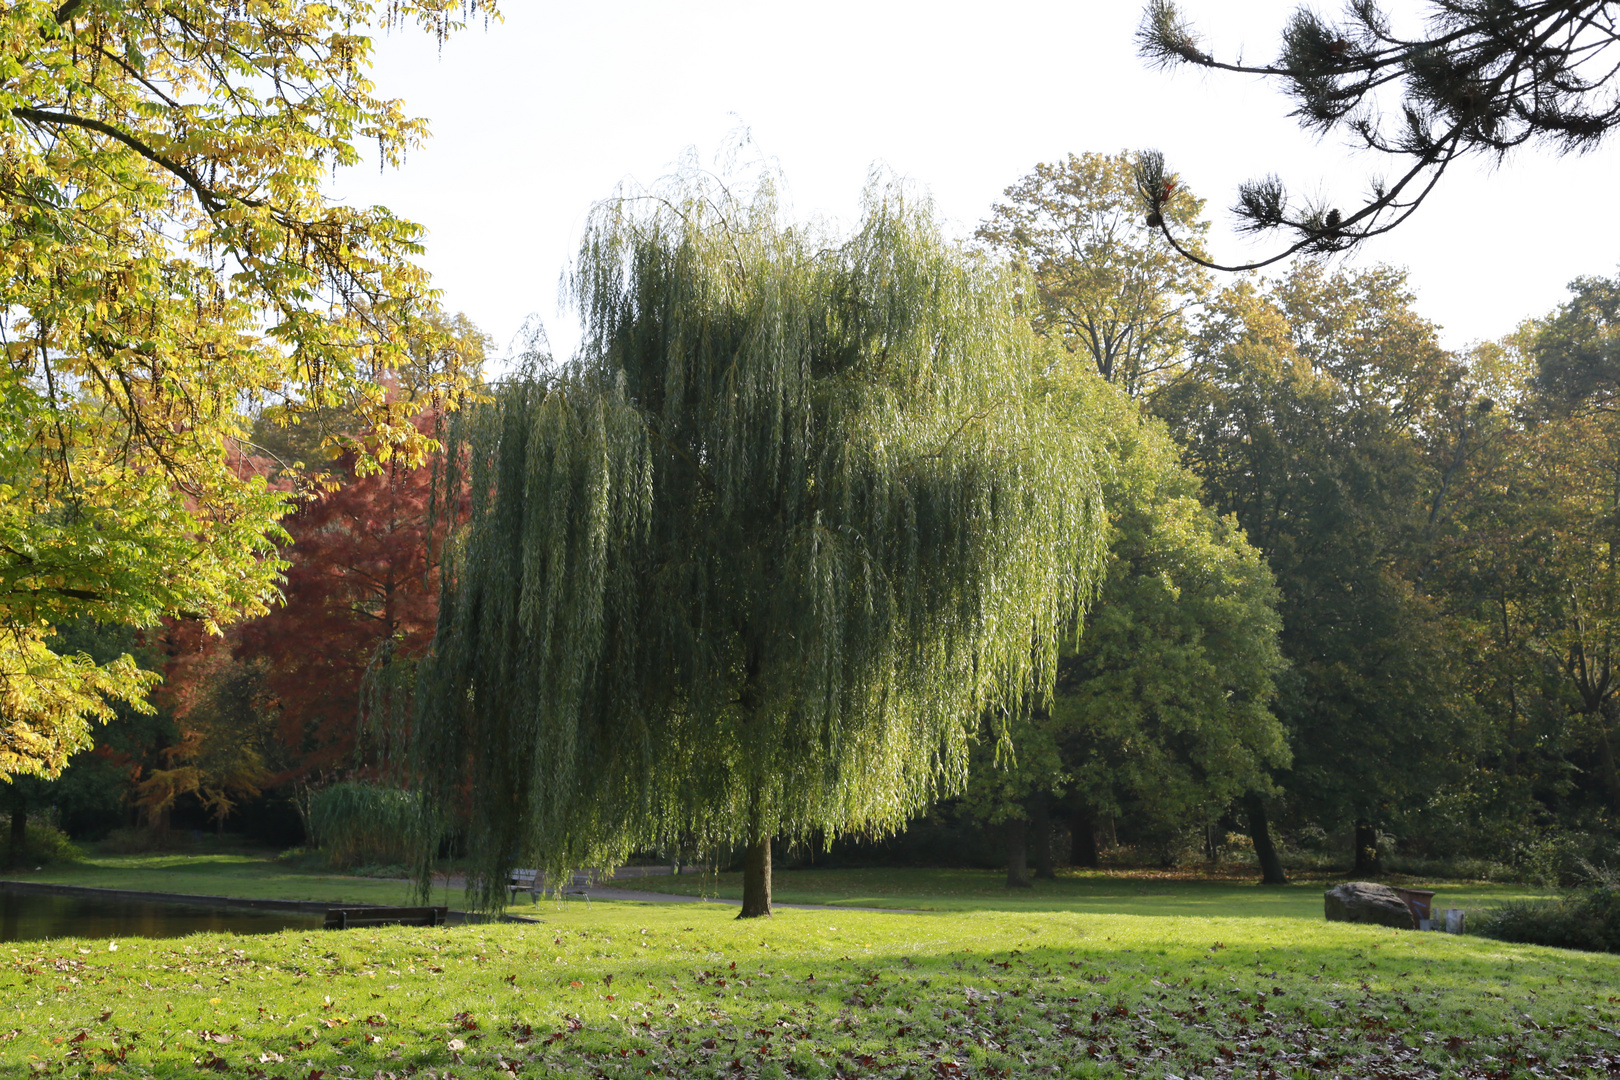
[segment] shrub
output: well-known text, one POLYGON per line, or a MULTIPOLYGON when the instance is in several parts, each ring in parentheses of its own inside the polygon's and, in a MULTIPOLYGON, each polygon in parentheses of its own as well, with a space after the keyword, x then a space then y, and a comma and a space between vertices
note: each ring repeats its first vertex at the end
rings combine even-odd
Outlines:
POLYGON ((1515 902, 1487 911, 1475 926, 1476 932, 1499 940, 1594 951, 1620 952, 1620 875, 1612 871, 1593 871, 1589 870, 1590 884, 1554 900, 1515 902))
POLYGON ((73 843, 65 832, 51 824, 29 822, 26 826, 21 861, 36 866, 52 862, 67 862, 76 861, 83 857, 83 851, 73 843))
POLYGON ((402 864, 411 862, 417 847, 415 840, 419 833, 417 798, 403 789, 357 780, 334 783, 312 794, 309 803, 309 822, 313 838, 333 867, 346 868, 357 865, 402 864))

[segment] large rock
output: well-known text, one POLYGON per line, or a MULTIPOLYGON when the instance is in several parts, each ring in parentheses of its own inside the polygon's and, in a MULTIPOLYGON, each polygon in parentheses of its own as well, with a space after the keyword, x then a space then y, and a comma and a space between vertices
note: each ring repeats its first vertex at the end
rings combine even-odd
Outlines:
POLYGON ((1417 929, 1416 921, 1405 900, 1393 888, 1372 882, 1351 882, 1338 885, 1323 894, 1326 920, 1374 924, 1406 929, 1417 929))

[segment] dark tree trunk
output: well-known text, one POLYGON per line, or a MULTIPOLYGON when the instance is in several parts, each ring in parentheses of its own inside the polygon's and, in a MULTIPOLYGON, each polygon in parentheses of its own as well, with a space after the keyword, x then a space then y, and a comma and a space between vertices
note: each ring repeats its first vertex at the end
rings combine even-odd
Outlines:
POLYGON ((1359 876, 1377 876, 1382 873, 1381 862, 1377 846, 1377 831, 1369 822, 1358 820, 1354 826, 1355 860, 1352 874, 1359 876))
POLYGON ((745 851, 743 879, 744 888, 742 909, 738 918, 766 917, 772 915, 771 896, 772 873, 771 838, 765 835, 749 844, 745 851))
POLYGON ((1269 819, 1264 801, 1259 794, 1251 792, 1244 796, 1244 804, 1248 820, 1249 832, 1262 872, 1261 885, 1287 885, 1288 880, 1269 829, 1269 819))
POLYGON ((1075 811, 1071 819, 1071 847, 1070 864, 1077 867, 1096 868, 1100 863, 1094 815, 1089 807, 1082 807, 1075 811))
POLYGON ((21 867, 26 843, 27 809, 21 806, 15 806, 11 811, 11 817, 9 843, 9 862, 14 867, 21 867))
POLYGON ((1605 784, 1608 790, 1612 809, 1620 813, 1620 768, 1617 767, 1613 744, 1608 723, 1599 727, 1598 736, 1600 763, 1603 770, 1605 784))
POLYGON ((1028 875, 1027 860, 1027 838, 1028 822, 1025 818, 1009 820, 1006 824, 1007 886, 1011 888, 1031 888, 1031 882, 1028 875))
POLYGON ((1035 877, 1046 879, 1056 879, 1051 839, 1051 825, 1048 795, 1043 791, 1031 797, 1029 804, 1034 844, 1035 877))

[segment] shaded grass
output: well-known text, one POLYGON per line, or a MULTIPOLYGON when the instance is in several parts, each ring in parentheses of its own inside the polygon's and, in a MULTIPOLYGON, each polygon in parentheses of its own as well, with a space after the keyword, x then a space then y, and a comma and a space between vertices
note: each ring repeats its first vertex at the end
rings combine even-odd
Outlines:
MULTIPOLYGON (((415 903, 409 883, 343 875, 294 863, 283 863, 267 853, 95 855, 76 862, 51 865, 40 871, 4 875, 13 879, 60 884, 146 891, 268 899, 307 900, 394 905, 415 903)), ((461 890, 449 890, 435 889, 434 903, 461 906, 461 890)))
MULTIPOLYGON (((1120 914, 1322 919, 1324 882, 1300 881, 1285 887, 1261 887, 1248 880, 1211 880, 1187 875, 1100 871, 1060 871, 1057 880, 1036 880, 1031 889, 1007 889, 1003 871, 904 868, 777 871, 773 876, 773 897, 777 902, 944 911, 1061 911, 1120 914)), ((1435 905, 1470 909, 1549 896, 1549 891, 1529 886, 1465 882, 1413 882, 1414 887, 1435 889, 1435 905)), ((700 875, 640 878, 628 886, 639 890, 741 899, 741 874, 700 875)))
MULTIPOLYGON (((1060 911, 1158 916, 1181 915, 1321 920, 1323 882, 1300 882, 1284 887, 1259 887, 1251 881, 1138 871, 1062 871, 1056 881, 1036 881, 1032 890, 1007 890, 1002 872, 958 869, 882 868, 776 871, 773 895, 778 902, 941 911, 1060 911)), ((360 903, 403 904, 416 902, 409 883, 332 872, 313 857, 283 861, 266 852, 239 852, 100 855, 11 876, 34 881, 160 892, 360 903)), ((1424 886, 1437 890, 1436 905, 1472 909, 1551 896, 1548 890, 1516 885, 1432 882, 1424 886)), ((619 884, 634 890, 731 899, 741 898, 741 874, 639 877, 619 884)), ((433 902, 461 907, 465 899, 459 888, 440 887, 434 891, 433 902)), ((514 910, 525 914, 532 909, 520 898, 514 910)))
POLYGON ((959 912, 921 915, 785 910, 770 920, 740 922, 719 906, 595 903, 539 906, 546 924, 222 936, 156 941, 23 943, 0 951, 0 1075, 90 1075, 111 1065, 120 1075, 341 1076, 817 1077, 1064 1076, 1600 1076, 1620 1067, 1620 958, 1286 917, 1177 917, 1067 912, 959 912))

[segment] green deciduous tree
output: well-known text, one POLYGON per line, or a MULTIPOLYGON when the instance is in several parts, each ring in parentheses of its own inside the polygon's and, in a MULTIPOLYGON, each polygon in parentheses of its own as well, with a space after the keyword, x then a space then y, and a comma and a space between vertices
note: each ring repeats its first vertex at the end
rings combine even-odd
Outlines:
MULTIPOLYGON (((384 164, 397 164, 426 131, 367 81, 370 40, 358 31, 375 17, 420 22, 442 35, 469 9, 495 10, 491 1, 409 0, 380 9, 368 0, 231 4, 178 0, 133 4, 111 0, 19 1, 0 8, 0 410, 0 775, 59 772, 69 753, 89 744, 89 719, 109 717, 111 699, 139 702, 152 679, 125 657, 97 664, 86 654, 59 654, 46 643, 50 626, 83 616, 143 628, 166 616, 195 615, 213 627, 265 609, 279 570, 273 547, 286 500, 243 464, 250 406, 288 423, 307 411, 343 405, 380 433, 380 456, 420 457, 430 444, 409 421, 421 404, 388 399, 382 375, 412 363, 410 344, 434 298, 425 273, 410 261, 421 252, 421 229, 383 209, 337 206, 321 190, 332 169, 360 161, 357 144, 375 145, 384 164)), ((466 383, 466 371, 451 366, 426 391, 450 403, 466 383)))
POLYGON ((1062 664, 1052 715, 1065 748, 1075 804, 1084 817, 1124 813, 1143 834, 1165 836, 1218 819, 1235 799, 1273 793, 1270 774, 1291 759, 1284 731, 1271 710, 1275 678, 1282 663, 1278 643, 1277 593, 1271 572, 1233 519, 1221 517, 1201 503, 1199 480, 1179 462, 1176 446, 1156 420, 1139 420, 1121 410, 1109 421, 1110 465, 1103 488, 1112 526, 1105 584, 1086 618, 1084 634, 1062 664))
POLYGON ((1581 854, 1598 854, 1581 830, 1599 834, 1620 808, 1614 740, 1620 690, 1614 674, 1620 630, 1614 547, 1616 488, 1620 459, 1613 404, 1612 362, 1612 282, 1580 278, 1570 302, 1545 318, 1528 321, 1504 341, 1479 347, 1470 359, 1468 407, 1456 410, 1450 443, 1473 448, 1459 464, 1458 527, 1446 536, 1427 583, 1446 598, 1452 620, 1468 640, 1466 673, 1485 724, 1469 748, 1476 766, 1453 797, 1452 830, 1488 833, 1502 851, 1539 875, 1570 874, 1581 854), (1565 835, 1556 844, 1566 852, 1550 863, 1534 853, 1549 826, 1565 835))
POLYGON ((1281 682, 1278 711, 1291 733, 1295 762, 1283 781, 1298 812, 1329 827, 1357 825, 1357 869, 1368 873, 1377 862, 1369 838, 1401 808, 1419 805, 1455 772, 1471 723, 1456 636, 1423 578, 1450 515, 1444 456, 1430 454, 1427 440, 1438 429, 1461 368, 1436 344, 1433 327, 1415 316, 1400 273, 1382 269, 1332 273, 1306 264, 1261 291, 1246 283, 1232 287, 1214 304, 1201 342, 1197 370, 1157 403, 1185 448, 1186 458, 1219 510, 1233 514, 1266 557, 1281 593, 1282 647, 1291 669, 1281 682))
POLYGON ((1103 528, 1091 447, 1046 400, 1052 357, 1016 312, 1014 280, 941 241, 927 204, 883 182, 869 188, 859 231, 845 239, 782 220, 770 182, 745 199, 692 175, 664 192, 612 200, 594 212, 572 281, 586 333, 576 360, 556 366, 537 358, 454 436, 452 462, 466 454, 472 518, 446 558, 438 635, 423 668, 421 725, 411 741, 431 804, 446 813, 465 792, 471 812, 472 888, 486 906, 503 901, 506 869, 521 860, 559 871, 694 837, 710 846, 746 845, 744 917, 770 912, 770 838, 893 828, 963 782, 968 741, 985 710, 1011 709, 1051 687, 1061 634, 1092 587, 1102 555, 1103 528))
MULTIPOLYGON (((129 815, 125 800, 133 783, 148 765, 158 762, 157 752, 178 736, 167 710, 137 711, 119 702, 117 722, 100 731, 95 749, 77 752, 54 780, 21 774, 0 787, 0 814, 10 811, 14 837, 19 843, 28 818, 51 812, 62 827, 76 835, 97 834, 121 823, 129 815)), ((100 665, 124 655, 133 656, 144 670, 160 671, 163 653, 131 628, 98 624, 87 619, 59 626, 47 644, 56 652, 70 655, 85 654, 100 665)))
POLYGON ((1103 585, 1085 617, 1083 634, 1062 653, 1056 695, 1048 707, 1032 710, 1011 725, 1009 754, 988 738, 977 750, 965 805, 977 818, 1007 829, 1009 885, 1024 884, 1025 826, 1035 823, 1037 873, 1050 872, 1043 821, 1054 803, 1067 803, 1083 830, 1100 815, 1123 814, 1145 835, 1167 836, 1220 817, 1232 801, 1251 792, 1271 794, 1270 773, 1290 760, 1284 731, 1270 710, 1274 676, 1279 668, 1277 594, 1264 560, 1231 519, 1223 520, 1199 501, 1199 481, 1178 459, 1178 448, 1158 420, 1145 419, 1124 395, 1086 375, 1071 378, 1072 426, 1091 433, 1102 447, 1103 493, 1111 528, 1103 585))
MULTIPOLYGON (((1183 360, 1190 330, 1189 310, 1206 298, 1210 285, 1203 270, 1179 256, 1143 218, 1134 175, 1135 155, 1084 153, 1054 164, 1042 163, 1004 193, 1008 201, 997 205, 975 234, 981 242, 1029 267, 1038 289, 1031 316, 1038 331, 1060 341, 1069 352, 1089 358, 1099 375, 1134 396, 1146 393, 1170 376, 1183 360)), ((1194 248, 1208 225, 1200 219, 1203 202, 1180 188, 1164 200, 1161 211, 1194 248)))

